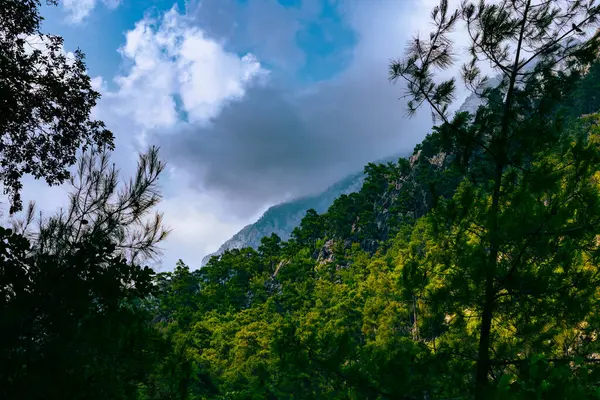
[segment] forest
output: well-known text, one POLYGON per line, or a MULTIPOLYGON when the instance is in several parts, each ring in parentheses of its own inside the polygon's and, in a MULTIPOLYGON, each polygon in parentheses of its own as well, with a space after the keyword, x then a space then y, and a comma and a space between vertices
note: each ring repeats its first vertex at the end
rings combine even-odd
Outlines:
POLYGON ((110 158, 114 137, 103 123, 90 116, 100 94, 92 88, 81 51, 71 63, 61 52, 62 38, 42 33, 39 0, 0 0, 0 180, 10 203, 10 216, 0 229, 0 321, 0 399, 172 399, 182 400, 335 399, 410 400, 491 399, 600 399, 600 52, 599 7, 594 1, 562 0, 463 1, 455 11, 443 0, 431 11, 432 32, 409 42, 404 55, 390 62, 388 74, 407 100, 407 118, 422 108, 432 113, 433 127, 411 156, 389 164, 367 164, 361 191, 339 197, 323 215, 310 209, 287 242, 274 235, 262 239, 260 247, 226 251, 194 271, 181 259, 169 272, 155 273, 146 263, 161 254, 159 244, 169 234, 159 211, 161 195, 157 182, 166 165, 154 147, 139 155, 137 173, 123 181, 110 158), (35 206, 22 204, 22 178, 29 174, 52 185, 64 183, 71 188, 70 204, 55 215, 36 220, 35 206), (464 85, 482 101, 476 112, 450 112, 458 85, 464 85), (468 60, 457 60, 453 32, 460 28, 469 34, 468 60), (29 37, 41 38, 46 48, 31 50, 27 45, 29 37), (440 78, 460 63, 456 77, 440 78))

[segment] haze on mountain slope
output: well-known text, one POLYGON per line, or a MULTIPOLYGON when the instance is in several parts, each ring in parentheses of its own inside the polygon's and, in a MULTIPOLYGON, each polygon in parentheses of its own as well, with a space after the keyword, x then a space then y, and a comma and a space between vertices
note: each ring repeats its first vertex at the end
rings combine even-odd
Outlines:
MULTIPOLYGON (((317 195, 304 197, 272 206, 255 222, 244 227, 232 237, 220 246, 218 250, 203 257, 202 266, 206 265, 211 257, 220 255, 229 250, 249 247, 257 249, 260 244, 262 238, 275 233, 284 241, 288 240, 294 228, 296 228, 309 209, 313 209, 319 213, 324 213, 339 195, 353 193, 359 191, 364 180, 364 172, 358 172, 349 175, 345 178, 335 183, 323 192, 317 195)), ((472 93, 465 100, 458 109, 459 112, 467 112, 474 113, 482 103, 481 99, 472 93)), ((394 162, 408 155, 394 155, 375 162, 379 164, 394 162)), ((489 85, 499 84, 499 78, 489 80, 489 85)))
MULTIPOLYGON (((289 239, 294 228, 296 228, 309 209, 313 209, 319 213, 324 213, 339 196, 359 191, 362 186, 365 177, 363 172, 358 172, 349 175, 343 179, 335 183, 321 193, 296 199, 272 206, 255 222, 244 227, 231 238, 221 245, 217 251, 207 255, 202 260, 202 266, 206 265, 211 257, 220 255, 229 250, 250 247, 256 249, 261 244, 261 239, 274 233, 284 241, 289 239)), ((385 158, 375 163, 382 163, 395 162, 402 156, 398 155, 385 158)))

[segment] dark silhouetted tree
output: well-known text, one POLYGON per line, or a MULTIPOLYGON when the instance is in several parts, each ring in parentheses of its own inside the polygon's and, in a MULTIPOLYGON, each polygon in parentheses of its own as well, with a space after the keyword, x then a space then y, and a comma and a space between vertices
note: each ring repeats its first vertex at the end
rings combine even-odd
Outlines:
POLYGON ((141 267, 138 262, 158 254, 157 244, 167 235, 159 216, 145 220, 161 197, 155 185, 164 165, 158 158, 157 150, 153 148, 141 155, 136 175, 129 183, 119 187, 116 170, 110 166, 107 153, 87 153, 81 158, 77 175, 72 178, 73 189, 69 208, 48 219, 40 218, 38 226, 34 226, 32 206, 24 219, 14 221, 14 230, 2 228, 0 234, 3 238, 0 249, 0 318, 3 322, 3 339, 0 345, 0 397, 32 399, 107 399, 136 399, 137 387, 153 369, 155 350, 161 341, 151 322, 150 310, 145 301, 154 289, 153 272, 149 267, 141 267))
MULTIPOLYGON (((113 136, 103 123, 89 118, 100 94, 92 88, 90 79, 86 72, 83 54, 79 49, 72 54, 64 53, 62 37, 40 33, 40 25, 43 19, 39 12, 40 0, 0 0, 0 182, 11 203, 10 213, 23 209, 20 195, 22 175, 29 174, 38 179, 43 177, 49 185, 60 184, 69 178, 68 167, 75 163, 78 149, 99 146, 112 146, 113 136)), ((47 0, 51 4, 57 4, 57 0, 47 0)))

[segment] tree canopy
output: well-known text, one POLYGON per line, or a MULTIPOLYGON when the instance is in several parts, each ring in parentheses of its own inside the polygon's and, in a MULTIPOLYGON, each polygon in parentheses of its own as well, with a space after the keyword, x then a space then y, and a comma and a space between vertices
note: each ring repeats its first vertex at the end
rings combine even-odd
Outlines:
POLYGON ((0 397, 38 399, 70 398, 161 399, 336 399, 343 400, 554 399, 600 399, 600 110, 598 36, 593 33, 600 9, 594 2, 513 0, 473 3, 465 1, 453 12, 444 0, 431 12, 435 30, 427 37, 411 39, 405 55, 390 65, 390 79, 404 82, 410 114, 429 106, 436 124, 410 157, 386 164, 368 164, 361 191, 339 197, 324 214, 310 209, 286 242, 274 234, 263 238, 259 247, 230 250, 194 271, 181 259, 171 271, 156 273, 141 264, 160 253, 158 246, 168 232, 155 208, 161 198, 156 183, 165 166, 154 147, 141 154, 137 172, 130 181, 119 183, 117 170, 110 166, 107 149, 88 149, 79 156, 76 172, 69 180, 72 195, 68 208, 36 224, 32 207, 9 228, 0 228, 0 312, 6 339, 0 342, 0 397), (470 37, 469 60, 462 66, 460 78, 482 102, 475 111, 449 113, 458 79, 439 82, 435 73, 454 65, 452 31, 461 24, 470 37), (496 76, 485 77, 479 67, 490 62, 496 76))

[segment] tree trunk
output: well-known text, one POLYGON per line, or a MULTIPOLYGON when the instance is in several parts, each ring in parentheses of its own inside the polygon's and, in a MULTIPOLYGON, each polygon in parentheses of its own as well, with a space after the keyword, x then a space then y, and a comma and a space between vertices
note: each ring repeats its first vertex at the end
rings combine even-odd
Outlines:
POLYGON ((490 249, 488 261, 486 265, 485 277, 484 302, 481 320, 479 344, 478 349, 478 358, 476 370, 476 400, 483 400, 487 398, 488 386, 488 377, 490 357, 489 355, 491 330, 494 307, 495 290, 494 285, 498 254, 498 223, 499 205, 503 168, 503 164, 497 164, 496 168, 494 189, 492 195, 492 206, 490 210, 490 249))
POLYGON ((519 37, 517 44, 516 53, 507 90, 507 94, 502 117, 502 123, 495 151, 496 165, 494 177, 494 185, 492 193, 492 203, 488 221, 489 255, 485 273, 484 301, 481 319, 480 334, 478 349, 478 359, 476 369, 475 400, 484 400, 488 398, 489 386, 488 376, 490 364, 490 347, 492 322, 495 304, 495 282, 499 249, 499 231, 498 220, 500 209, 500 202, 503 171, 508 159, 506 152, 512 105, 517 75, 520 68, 520 58, 529 9, 531 4, 530 0, 526 4, 522 16, 519 37))

